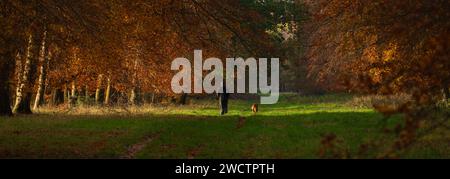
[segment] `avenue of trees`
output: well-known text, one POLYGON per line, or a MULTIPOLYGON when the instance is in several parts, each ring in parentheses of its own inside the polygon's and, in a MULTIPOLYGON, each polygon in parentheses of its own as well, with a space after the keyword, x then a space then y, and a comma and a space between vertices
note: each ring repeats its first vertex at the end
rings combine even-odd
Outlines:
MULTIPOLYGON (((281 91, 300 92, 306 94, 316 94, 329 91, 343 91, 362 94, 394 95, 404 93, 411 95, 413 100, 393 111, 408 114, 406 127, 416 128, 418 119, 427 118, 442 102, 446 105, 449 94, 450 72, 449 48, 450 36, 450 2, 446 0, 423 1, 419 0, 375 0, 371 1, 357 0, 231 0, 224 1, 206 0, 110 0, 106 1, 90 0, 73 1, 69 0, 1 0, 0 8, 0 115, 29 114, 44 104, 57 106, 64 103, 70 105, 80 102, 93 105, 108 105, 119 103, 134 105, 141 104, 144 98, 155 99, 155 94, 170 95, 170 80, 173 74, 169 65, 175 57, 192 57, 194 49, 202 49, 205 56, 224 57, 278 57, 282 59, 281 80, 281 91)), ((447 120, 448 115, 440 118, 447 120)))
POLYGON ((405 124, 396 127, 400 134, 399 139, 393 146, 393 150, 401 149, 410 145, 418 137, 417 129, 427 121, 428 131, 441 127, 448 128, 448 108, 442 113, 442 107, 448 104, 450 76, 450 1, 446 0, 279 0, 131 0, 1 0, 0 5, 0 115, 30 114, 44 104, 55 106, 63 104, 74 105, 80 102, 91 105, 110 105, 118 103, 132 105, 142 104, 145 99, 155 100, 157 94, 171 96, 170 81, 174 72, 170 70, 171 61, 178 57, 192 57, 194 49, 202 49, 205 56, 224 58, 229 57, 278 57, 282 60, 281 79, 281 91, 300 92, 304 94, 318 94, 335 91, 368 94, 390 95, 405 94, 412 96, 412 100, 393 109, 383 110, 383 106, 373 106, 380 112, 388 116, 395 113, 405 113, 405 124))
POLYGON ((257 1, 241 1, 235 0, 222 2, 214 1, 184 0, 180 1, 162 0, 154 1, 150 0, 127 1, 123 0, 105 1, 84 0, 80 1, 49 0, 13 1, 1 1, 1 68, 0 115, 29 114, 45 102, 55 106, 64 103, 72 103, 76 100, 88 100, 93 99, 95 103, 108 105, 119 100, 124 100, 131 104, 139 103, 143 94, 170 93, 170 79, 172 75, 170 64, 176 57, 192 55, 194 49, 203 49, 208 56, 225 57, 237 55, 243 56, 264 55, 268 56, 276 53, 276 45, 281 43, 282 34, 278 30, 278 24, 287 24, 294 21, 295 15, 285 13, 289 7, 293 11, 297 5, 293 2, 271 1, 262 4, 257 1), (119 94, 113 98, 111 94, 119 94))

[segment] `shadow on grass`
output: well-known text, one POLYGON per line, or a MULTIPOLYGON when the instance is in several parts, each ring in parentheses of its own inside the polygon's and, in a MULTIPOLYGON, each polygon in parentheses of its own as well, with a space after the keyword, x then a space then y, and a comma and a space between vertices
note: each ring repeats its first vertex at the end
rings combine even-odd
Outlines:
POLYGON ((151 115, 116 115, 100 116, 78 115, 43 115, 19 116, 11 120, 0 120, 0 158, 118 158, 127 152, 128 147, 140 142, 150 134, 161 131, 160 136, 144 146, 141 151, 136 152, 138 158, 297 158, 315 158, 321 138, 324 134, 333 133, 344 138, 354 148, 368 137, 378 135, 379 131, 376 126, 377 122, 381 117, 377 114, 372 112, 344 112, 340 113, 330 112, 318 112, 320 113, 272 116, 258 115, 248 116, 244 119, 237 115, 222 116, 182 115, 163 114, 151 115), (244 120, 242 127, 238 128, 239 120, 244 120), (196 148, 195 156, 189 153, 196 148))

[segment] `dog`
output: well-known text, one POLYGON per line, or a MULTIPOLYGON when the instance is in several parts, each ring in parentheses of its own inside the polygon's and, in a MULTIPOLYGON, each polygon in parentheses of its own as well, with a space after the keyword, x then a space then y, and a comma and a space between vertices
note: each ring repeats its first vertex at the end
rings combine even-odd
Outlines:
POLYGON ((257 113, 258 111, 258 105, 257 104, 253 104, 251 107, 251 109, 253 113, 257 113))

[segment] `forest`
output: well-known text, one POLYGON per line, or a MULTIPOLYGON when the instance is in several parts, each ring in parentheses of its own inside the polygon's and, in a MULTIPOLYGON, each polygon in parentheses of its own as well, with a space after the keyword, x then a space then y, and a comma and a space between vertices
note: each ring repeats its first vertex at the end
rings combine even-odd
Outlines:
POLYGON ((440 0, 223 0, 0 0, 0 158, 290 158, 450 158, 450 102, 450 0, 440 0), (280 59, 280 98, 278 104, 258 106, 260 93, 230 94, 229 115, 219 116, 219 101, 214 94, 175 94, 171 88, 171 79, 178 72, 171 69, 172 60, 182 57, 194 61, 194 50, 203 50, 203 57, 216 57, 224 60, 229 57, 271 57, 280 59))

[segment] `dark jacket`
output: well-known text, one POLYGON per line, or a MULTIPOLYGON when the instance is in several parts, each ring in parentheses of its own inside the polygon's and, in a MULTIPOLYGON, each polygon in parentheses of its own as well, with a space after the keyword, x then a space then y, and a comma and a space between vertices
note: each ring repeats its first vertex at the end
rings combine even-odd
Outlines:
POLYGON ((223 93, 217 93, 217 97, 222 101, 228 101, 229 97, 229 93, 227 93, 226 86, 224 86, 223 89, 223 93))

